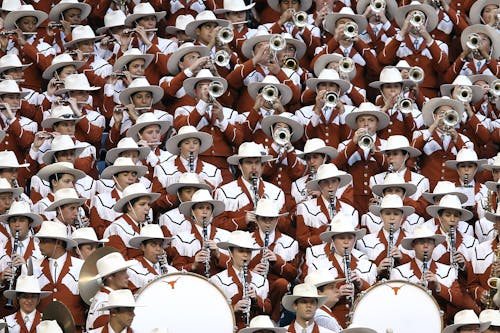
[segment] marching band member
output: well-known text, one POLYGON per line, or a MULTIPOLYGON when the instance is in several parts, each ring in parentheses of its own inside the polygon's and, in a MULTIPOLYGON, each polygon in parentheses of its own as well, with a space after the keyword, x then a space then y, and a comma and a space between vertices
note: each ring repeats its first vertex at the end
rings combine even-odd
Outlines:
POLYGON ((96 251, 99 246, 103 246, 105 244, 110 241, 107 239, 98 239, 96 233, 92 227, 82 227, 74 230, 72 234, 72 238, 78 245, 73 249, 80 259, 85 260, 93 253, 96 251))
POLYGON ((463 310, 456 313, 453 320, 453 324, 448 325, 444 328, 443 333, 457 333, 471 331, 482 332, 486 332, 491 322, 492 321, 486 321, 479 319, 476 313, 472 310, 463 310))
POLYGON ((500 192, 500 180, 495 181, 487 181, 485 185, 488 189, 486 197, 481 204, 486 215, 475 223, 475 234, 481 244, 484 241, 491 239, 495 237, 494 220, 494 216, 490 215, 493 213, 500 207, 496 198, 497 198, 500 192))
POLYGON ((47 212, 55 212, 55 217, 51 220, 63 223, 66 227, 68 232, 68 236, 70 236, 74 230, 88 225, 89 221, 88 217, 85 216, 82 206, 86 201, 85 197, 81 199, 74 188, 62 188, 54 193, 54 200, 51 205, 45 208, 44 214, 47 212))
POLYGON ((90 331, 88 333, 103 333, 122 332, 133 333, 133 331, 130 327, 135 316, 134 311, 136 304, 135 299, 131 291, 127 289, 121 289, 110 292, 108 304, 100 309, 100 311, 109 311, 108 323, 103 326, 90 331))
MULTIPOLYGON (((19 196, 23 191, 23 189, 19 187, 12 187, 8 181, 4 178, 0 178, 0 213, 4 215, 7 214, 12 205, 15 201, 15 198, 19 196)), ((7 228, 0 224, 0 244, 7 242, 7 240, 11 235, 7 228)))
POLYGON ((445 194, 439 201, 435 201, 433 205, 428 206, 426 209, 428 213, 432 218, 425 222, 426 227, 436 232, 437 233, 439 228, 443 228, 441 220, 446 216, 446 220, 455 219, 460 218, 456 223, 456 230, 462 234, 467 235, 473 239, 473 228, 466 221, 470 220, 473 216, 472 212, 462 207, 460 199, 458 196, 451 194, 445 194), (436 207, 440 207, 439 211, 436 207))

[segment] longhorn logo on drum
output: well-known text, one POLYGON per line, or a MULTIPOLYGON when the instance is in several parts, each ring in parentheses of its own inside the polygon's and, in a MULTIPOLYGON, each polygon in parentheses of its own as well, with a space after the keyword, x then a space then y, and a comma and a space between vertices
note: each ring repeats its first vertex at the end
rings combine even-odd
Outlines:
POLYGON ((178 277, 178 279, 171 281, 162 281, 170 285, 172 289, 175 289, 175 284, 179 279, 178 277))

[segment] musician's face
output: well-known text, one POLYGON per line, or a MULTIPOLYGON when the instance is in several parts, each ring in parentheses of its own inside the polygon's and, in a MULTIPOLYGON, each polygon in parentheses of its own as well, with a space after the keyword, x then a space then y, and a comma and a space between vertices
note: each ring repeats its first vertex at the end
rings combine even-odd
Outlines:
POLYGON ((92 53, 94 50, 94 46, 95 44, 93 40, 83 40, 85 41, 77 42, 76 44, 78 49, 83 53, 92 53))
POLYGON ((11 193, 1 193, 0 196, 0 212, 4 213, 5 212, 9 209, 13 201, 13 194, 11 193))
POLYGON ((179 147, 181 155, 185 158, 188 159, 190 155, 190 153, 193 153, 193 157, 197 157, 197 156, 200 151, 201 141, 197 138, 188 138, 183 140, 182 140, 179 147))
POLYGON ((83 244, 79 245, 79 253, 80 259, 84 260, 90 256, 90 255, 96 251, 98 247, 97 243, 90 243, 88 244, 83 244))
POLYGON ((239 269, 243 267, 244 260, 248 263, 251 258, 251 250, 243 248, 233 248, 230 252, 233 262, 234 266, 238 268, 239 269))
POLYGON ((21 101, 20 94, 17 94, 14 93, 10 94, 5 94, 1 96, 1 100, 3 103, 7 103, 10 107, 14 107, 15 108, 20 107, 21 103, 21 101))
POLYGON ((326 155, 318 153, 311 153, 305 155, 305 159, 309 168, 309 169, 313 167, 316 171, 319 167, 319 166, 325 163, 325 159, 326 155))
POLYGON ((402 223, 403 219, 403 212, 400 210, 396 208, 385 208, 387 209, 382 209, 380 213, 380 216, 384 224, 384 229, 388 232, 390 228, 390 224, 392 224, 394 228, 394 231, 397 231, 400 227, 402 223))
POLYGON ((46 257, 51 258, 53 257, 55 253, 57 248, 62 248, 61 241, 59 240, 47 238, 39 238, 38 241, 39 248, 42 255, 46 257))
POLYGON ((70 204, 64 205, 58 208, 57 211, 57 216, 60 221, 67 225, 74 225, 74 223, 78 216, 78 210, 80 206, 79 205, 75 203, 76 204, 70 204))
POLYGON ((130 327, 132 323, 135 316, 134 309, 135 308, 129 308, 121 307, 123 308, 118 308, 110 314, 115 318, 112 318, 112 320, 118 323, 122 326, 126 327, 130 327))
POLYGON ((387 99, 400 95, 402 90, 402 84, 400 83, 385 83, 387 84, 383 84, 381 88, 381 92, 384 98, 387 99))
POLYGON ((72 91, 68 92, 68 95, 72 98, 76 99, 77 103, 78 102, 86 103, 88 100, 90 95, 88 91, 78 90, 74 90, 76 91, 72 91))
POLYGON ((130 205, 128 213, 132 218, 138 222, 143 222, 146 220, 146 216, 148 215, 150 207, 150 201, 151 201, 149 197, 145 196, 140 198, 137 201, 136 200, 132 206, 133 209, 130 209, 130 205))
POLYGON ((195 98, 198 100, 200 100, 207 94, 209 85, 212 82, 209 80, 203 80, 201 81, 200 81, 196 84, 194 92, 195 98))
POLYGON ((500 333, 500 326, 490 326, 490 328, 489 328, 482 332, 487 333, 500 333))
POLYGON ((15 236, 16 231, 19 231, 19 238, 20 240, 24 240, 28 236, 29 228, 31 221, 28 217, 22 216, 15 216, 10 218, 9 217, 8 222, 9 226, 12 237, 16 237, 15 236))
POLYGON ((259 228, 262 232, 266 232, 266 229, 270 231, 271 232, 275 230, 278 221, 278 217, 270 217, 256 216, 256 221, 259 228))
POLYGON ((340 184, 340 179, 338 178, 330 178, 328 179, 324 179, 319 181, 319 185, 322 196, 328 200, 329 200, 329 192, 333 192, 334 196, 340 184))
POLYGON ((406 153, 402 150, 389 150, 391 151, 386 151, 385 154, 387 156, 388 162, 392 164, 394 170, 398 170, 403 166, 405 162, 408 157, 406 153))
POLYGON ((159 125, 151 125, 147 126, 140 132, 139 137, 141 140, 145 140, 146 142, 151 143, 160 142, 161 140, 161 136, 160 131, 161 129, 159 125))
POLYGON ((141 18, 136 21, 137 26, 141 26, 145 28, 146 29, 152 29, 156 28, 157 24, 157 20, 155 15, 150 15, 141 18))
POLYGON ((140 152, 137 150, 128 150, 119 154, 119 157, 125 157, 130 158, 133 160, 134 164, 137 164, 139 160, 140 152))
POLYGON ((163 253, 163 240, 161 239, 151 239, 141 243, 140 248, 143 252, 144 253, 144 257, 150 261, 155 265, 158 261, 158 256, 163 253))
POLYGON ((11 77, 11 79, 16 80, 20 80, 24 78, 24 71, 22 67, 16 67, 18 68, 13 68, 9 69, 4 72, 4 75, 7 75, 11 77))
POLYGON ((333 242, 336 253, 340 255, 344 255, 344 251, 347 247, 349 253, 350 253, 355 243, 356 239, 356 238, 355 234, 351 233, 343 233, 333 236, 333 237, 332 243, 333 242))
POLYGON ((195 187, 186 186, 188 187, 183 187, 178 190, 178 196, 181 202, 191 201, 192 195, 199 189, 195 187))
POLYGON ((481 14, 481 19, 482 17, 483 22, 488 23, 492 20, 493 15, 495 15, 495 11, 499 9, 499 6, 494 4, 489 4, 484 7, 481 14))
POLYGON ((279 2, 279 6, 282 13, 289 9, 294 9, 292 10, 299 11, 300 9, 300 1, 298 0, 282 0, 279 2))
POLYGON ((16 23, 19 29, 20 29, 24 32, 35 32, 37 27, 37 23, 38 21, 36 17, 32 16, 25 16, 16 21, 16 23))
POLYGON ((453 209, 444 209, 438 213, 439 219, 444 230, 448 231, 450 226, 454 226, 456 228, 460 220, 461 216, 461 215, 460 211, 453 209))
POLYGON ((469 183, 472 181, 476 173, 478 168, 476 163, 472 162, 462 162, 457 164, 457 172, 461 180, 464 181, 467 176, 467 178, 469 183))
POLYGON ((218 25, 216 22, 208 22, 201 25, 197 28, 195 29, 195 33, 197 36, 199 41, 203 43, 204 44, 208 44, 212 37, 213 31, 218 25))
POLYGON ((479 324, 473 324, 469 325, 464 325, 457 329, 457 332, 462 333, 477 333, 481 332, 479 324))
POLYGON ((81 14, 81 10, 77 8, 72 8, 65 10, 63 13, 64 20, 69 22, 72 25, 80 25, 82 21, 81 14))
POLYGON ((65 150, 56 152, 54 155, 55 161, 60 162, 68 162, 73 163, 75 159, 75 149, 68 149, 70 150, 65 150))
POLYGON ((236 12, 230 12, 226 13, 226 19, 233 23, 245 21, 246 19, 246 11, 240 11, 236 12))
POLYGON ((242 177, 248 181, 252 180, 251 179, 251 175, 256 172, 257 178, 260 178, 262 171, 262 165, 261 158, 257 157, 253 157, 251 158, 245 158, 240 161, 239 167, 242 174, 242 177))
POLYGON ((415 252, 415 256, 420 260, 424 259, 423 258, 424 252, 427 253, 429 259, 430 258, 435 247, 435 240, 432 238, 421 238, 413 241, 413 248, 415 252))
POLYGON ((367 129, 370 134, 372 134, 376 133, 376 131, 378 124, 378 120, 375 116, 369 115, 362 115, 356 118, 357 129, 358 128, 363 128, 367 129))
POLYGON ((339 90, 339 86, 335 83, 331 82, 319 82, 317 86, 317 91, 329 91, 336 92, 338 95, 340 88, 339 90))
POLYGON ((75 132, 76 126, 76 121, 72 120, 63 120, 65 121, 60 121, 53 125, 54 131, 55 131, 63 135, 68 135, 73 136, 75 132))
POLYGON ((403 188, 394 186, 393 187, 389 187, 383 190, 383 195, 394 194, 400 196, 403 200, 405 195, 405 191, 403 188))
POLYGON ((145 63, 146 63, 144 59, 135 59, 128 63, 127 70, 133 75, 143 76, 145 72, 145 63))
POLYGON ((193 216, 196 223, 200 225, 202 224, 204 219, 208 222, 212 221, 211 220, 213 210, 213 206, 209 203, 198 203, 193 206, 192 211, 193 216))
POLYGON ((135 93, 131 96, 132 102, 133 103, 135 107, 150 107, 152 104, 152 93, 148 91, 142 91, 135 93))
POLYGON ((327 299, 326 304, 332 306, 338 302, 340 298, 340 292, 338 288, 338 284, 335 282, 326 285, 322 287, 322 291, 318 290, 319 295, 327 296, 327 299))
POLYGON ((293 307, 296 313, 297 318, 299 318, 305 321, 309 321, 313 320, 315 312, 318 306, 318 302, 316 298, 299 298, 293 305, 293 307))
POLYGON ((296 52, 296 48, 294 45, 287 43, 285 47, 282 51, 279 51, 277 55, 279 60, 281 61, 281 64, 282 66, 286 58, 290 57, 291 58, 295 58, 296 52))
MULTIPOLYGON (((442 116, 444 115, 446 111, 451 110, 453 108, 447 105, 443 105, 436 109, 433 114, 433 118, 435 119, 440 116, 442 116)), ((438 128, 441 130, 444 130, 445 126, 446 127, 443 121, 443 119, 441 119, 438 124, 438 128)))
MULTIPOLYGON (((500 169, 493 169, 492 172, 493 181, 497 183, 500 178, 500 169)), ((0 175, 1 177, 1 173, 0 175)))
POLYGON ((114 178, 116 185, 117 183, 117 188, 122 191, 127 187, 132 184, 136 183, 138 181, 137 172, 133 171, 124 171, 126 172, 121 172, 115 175, 114 178))
POLYGON ((119 271, 110 275, 106 280, 108 284, 107 285, 111 287, 111 288, 115 290, 120 289, 124 289, 128 288, 129 277, 126 269, 119 271))
POLYGON ((18 303, 20 308, 24 313, 29 314, 33 312, 36 308, 40 300, 40 295, 35 293, 20 293, 18 296, 18 303))
POLYGON ((53 193, 54 191, 54 194, 57 190, 65 188, 74 188, 75 182, 75 178, 73 175, 69 174, 63 174, 57 179, 59 180, 52 180, 53 193))
POLYGON ((201 57, 199 52, 191 52, 186 54, 185 54, 179 62, 178 67, 182 70, 189 67, 190 66, 198 59, 201 57))
POLYGON ((4 178, 4 179, 8 180, 11 186, 14 186, 13 181, 13 180, 17 180, 18 172, 18 168, 2 168, 4 169, 0 169, 0 178, 4 178))

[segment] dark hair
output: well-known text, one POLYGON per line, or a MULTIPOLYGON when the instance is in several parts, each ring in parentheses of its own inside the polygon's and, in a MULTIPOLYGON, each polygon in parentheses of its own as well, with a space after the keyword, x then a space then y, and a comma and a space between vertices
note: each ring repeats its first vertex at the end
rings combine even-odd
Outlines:
POLYGON ((66 173, 56 173, 49 176, 49 185, 51 190, 53 190, 53 185, 52 181, 56 181, 56 182, 60 180, 66 173))

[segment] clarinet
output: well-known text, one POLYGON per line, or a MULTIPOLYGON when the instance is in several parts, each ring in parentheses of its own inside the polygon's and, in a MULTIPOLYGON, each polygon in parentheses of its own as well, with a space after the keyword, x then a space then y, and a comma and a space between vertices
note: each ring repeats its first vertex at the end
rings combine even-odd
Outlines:
POLYGON ((206 216, 205 218, 204 216, 202 225, 203 241, 203 250, 207 251, 208 253, 208 258, 206 259, 204 263, 204 267, 205 271, 204 272, 206 278, 208 279, 210 276, 210 250, 208 249, 207 242, 209 240, 208 231, 208 224, 206 220, 206 216))
POLYGON ((245 323, 246 327, 249 327, 250 322, 250 318, 251 302, 249 294, 248 271, 248 264, 246 260, 244 260, 242 269, 243 271, 243 292, 242 299, 249 301, 250 305, 246 308, 244 312, 245 318, 245 323))
POLYGON ((168 273, 168 264, 167 255, 165 251, 162 252, 162 253, 157 256, 157 259, 159 264, 161 275, 164 275, 168 273))
POLYGON ((425 278, 425 274, 428 270, 428 263, 427 265, 428 256, 427 252, 424 252, 423 255, 423 259, 422 274, 423 284, 426 289, 428 289, 428 282, 425 278))
POLYGON ((189 154, 189 172, 193 173, 195 171, 194 168, 194 154, 195 153, 191 152, 189 154))
POLYGON ((76 229, 79 229, 84 227, 84 224, 82 220, 82 216, 81 207, 79 207, 78 215, 77 216, 74 225, 76 229))
MULTIPOLYGON (((346 280, 345 284, 353 285, 351 275, 351 263, 350 254, 348 248, 344 248, 344 267, 346 280)), ((351 312, 354 306, 354 292, 351 296, 347 296, 348 304, 347 306, 351 312)), ((351 315, 353 314, 349 313, 346 317, 346 322, 350 324, 351 315)))
POLYGON ((264 256, 269 246, 269 238, 270 232, 269 227, 266 227, 265 232, 264 243, 264 247, 263 249, 261 263, 264 263, 266 266, 264 276, 267 276, 269 271, 269 262, 264 256))
POLYGON ((257 183, 258 179, 256 171, 251 174, 251 179, 254 195, 254 208, 256 208, 259 198, 258 187, 257 183))
POLYGON ((470 187, 469 183, 469 179, 468 174, 465 174, 464 177, 463 183, 463 187, 470 187))
MULTIPOLYGON (((16 256, 19 246, 19 241, 20 243, 19 236, 19 232, 20 231, 16 230, 12 249, 10 267, 12 271, 12 274, 9 280, 9 286, 8 290, 14 290, 14 286, 16 278, 17 268, 13 265, 12 258, 15 254, 16 256)), ((13 299, 9 298, 8 297, 5 307, 10 308, 14 307, 13 306, 13 299)))
POLYGON ((389 235, 387 251, 387 258, 390 258, 391 260, 389 268, 388 267, 389 275, 395 264, 395 261, 394 257, 390 254, 391 250, 394 245, 394 225, 392 222, 389 226, 389 235))
MULTIPOLYGON (((18 188, 20 187, 18 182, 17 179, 13 179, 12 182, 14 186, 14 188, 18 188)), ((17 198, 19 201, 21 198, 21 194, 19 194, 17 198)))
POLYGON ((394 172, 394 167, 392 163, 389 163, 388 168, 384 177, 384 180, 388 175, 389 174, 394 172))
POLYGON ((336 199, 335 195, 333 191, 329 191, 328 193, 329 197, 331 214, 331 219, 333 219, 336 214, 336 199))
POLYGON ((454 226, 450 226, 449 232, 450 248, 450 264, 457 272, 458 270, 458 264, 454 259, 454 257, 456 253, 456 231, 454 226))

